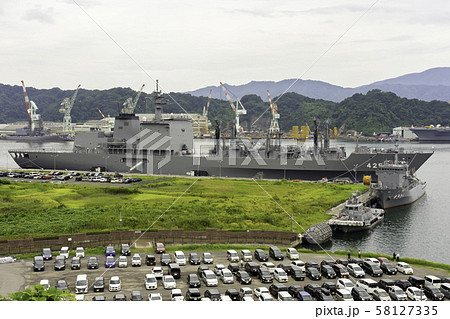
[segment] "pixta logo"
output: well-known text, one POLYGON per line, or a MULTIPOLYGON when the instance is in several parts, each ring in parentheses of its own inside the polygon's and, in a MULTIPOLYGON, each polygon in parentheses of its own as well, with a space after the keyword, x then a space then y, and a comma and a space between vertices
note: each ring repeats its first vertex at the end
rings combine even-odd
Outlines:
POLYGON ((170 161, 171 157, 170 144, 171 137, 162 134, 158 132, 154 132, 148 129, 144 129, 137 134, 127 140, 126 152, 126 164, 130 169, 130 171, 137 171, 148 174, 153 174, 155 170, 159 170, 170 161), (154 162, 156 158, 157 162, 154 162))

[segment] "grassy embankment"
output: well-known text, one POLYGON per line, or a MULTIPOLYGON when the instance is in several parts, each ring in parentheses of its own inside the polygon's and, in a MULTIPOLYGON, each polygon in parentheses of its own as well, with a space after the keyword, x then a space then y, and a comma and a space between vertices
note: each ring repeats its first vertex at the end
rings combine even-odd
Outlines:
MULTIPOLYGON (((261 229, 266 230, 290 230, 290 218, 253 180, 209 179, 200 179, 181 197, 183 193, 195 180, 190 178, 171 178, 146 184, 129 187, 111 187, 100 185, 29 183, 0 183, 0 239, 32 237, 47 237, 65 233, 84 233, 103 232, 119 229, 119 217, 122 213, 122 230, 146 230, 164 211, 168 210, 151 229, 167 229, 202 230, 208 228, 231 230, 261 229)), ((368 187, 361 185, 342 185, 307 183, 299 183, 284 181, 257 181, 289 214, 292 214, 301 227, 294 223, 294 231, 301 232, 308 227, 329 218, 325 211, 343 201, 357 189, 361 191, 368 187)))

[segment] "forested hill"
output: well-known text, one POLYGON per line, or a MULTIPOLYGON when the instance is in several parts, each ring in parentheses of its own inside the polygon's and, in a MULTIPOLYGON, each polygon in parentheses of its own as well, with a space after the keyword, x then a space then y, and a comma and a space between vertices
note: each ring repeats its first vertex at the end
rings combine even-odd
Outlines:
MULTIPOLYGON (((309 98, 295 93, 288 93, 282 96, 277 102, 280 115, 280 128, 285 132, 289 131, 293 125, 311 125, 314 117, 318 118, 322 123, 329 117, 332 126, 339 127, 345 123, 346 130, 353 129, 370 135, 374 132, 385 131, 391 131, 393 127, 404 125, 426 125, 433 124, 450 125, 450 106, 447 102, 435 101, 427 102, 414 99, 401 98, 392 93, 388 93, 373 89, 366 94, 356 94, 339 103, 318 99, 309 98)), ((97 107, 106 115, 117 115, 123 104, 128 97, 134 97, 137 93, 129 88, 115 88, 106 90, 90 90, 80 89, 71 114, 73 122, 83 122, 88 120, 101 118, 97 107)), ((62 121, 63 114, 59 113, 60 104, 65 97, 71 97, 74 91, 70 90, 64 91, 58 88, 48 89, 37 89, 30 87, 26 89, 30 99, 36 103, 44 121, 62 121)), ((28 118, 21 86, 0 85, 0 123, 6 123, 18 121, 24 121, 28 118)), ((269 104, 256 95, 246 95, 240 99, 247 110, 247 115, 241 117, 241 124, 248 129, 256 121, 255 127, 267 130, 270 122, 271 112, 267 111, 269 104)), ((171 93, 167 104, 164 108, 164 112, 173 113, 193 112, 200 113, 207 102, 207 97, 197 97, 183 93, 171 93)), ((233 112, 228 102, 218 99, 211 99, 209 114, 210 120, 218 119, 225 123, 233 119, 233 112)), ((135 113, 154 113, 154 103, 149 99, 150 95, 143 93, 140 98, 135 113)), ((272 98, 277 101, 277 96, 272 98)))

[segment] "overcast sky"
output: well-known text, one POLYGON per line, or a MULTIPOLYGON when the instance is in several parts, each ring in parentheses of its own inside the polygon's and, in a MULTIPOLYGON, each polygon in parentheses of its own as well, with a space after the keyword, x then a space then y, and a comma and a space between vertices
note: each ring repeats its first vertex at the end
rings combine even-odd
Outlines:
POLYGON ((450 1, 438 0, 378 0, 322 0, 318 1, 250 0, 205 1, 137 0, 130 1, 118 0, 18 0, 0 2, 0 83, 18 85, 23 79, 27 86, 41 88, 59 87, 63 89, 75 89, 80 82, 85 89, 103 89, 121 86, 138 90, 144 82, 148 93, 154 89, 153 79, 158 79, 165 92, 179 92, 197 89, 209 85, 218 85, 220 81, 236 85, 255 80, 279 81, 285 79, 297 78, 319 80, 346 87, 353 87, 409 73, 420 72, 433 67, 450 66, 450 1), (346 33, 327 53, 322 55, 343 33, 346 33), (362 14, 375 3, 365 15, 362 14))

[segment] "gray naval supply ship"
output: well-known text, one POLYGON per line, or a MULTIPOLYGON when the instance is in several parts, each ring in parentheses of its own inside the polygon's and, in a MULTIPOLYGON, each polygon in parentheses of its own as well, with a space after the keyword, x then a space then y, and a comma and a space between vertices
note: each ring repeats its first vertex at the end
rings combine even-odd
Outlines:
MULTIPOLYGON (((386 161, 378 167, 376 173, 378 177, 378 182, 372 185, 371 190, 376 194, 378 205, 384 209, 411 204, 420 198, 425 194, 426 182, 419 180, 411 170, 407 162, 398 160, 397 149, 396 151, 394 161, 386 161)), ((397 143, 395 148, 398 148, 397 143)))
MULTIPOLYGON (((100 168, 107 171, 130 173, 229 177, 304 180, 312 180, 345 178, 362 181, 364 175, 371 175, 372 180, 376 180, 375 172, 379 165, 387 160, 393 160, 395 155, 393 150, 384 150, 360 147, 347 156, 344 147, 330 147, 328 129, 325 130, 324 139, 319 147, 317 124, 314 131, 314 146, 308 149, 302 146, 283 146, 280 138, 273 139, 269 137, 256 142, 238 138, 227 140, 221 138, 220 125, 216 129, 214 146, 207 153, 199 154, 194 153, 193 125, 189 118, 163 118, 161 109, 165 102, 158 88, 153 94, 156 106, 155 119, 140 122, 139 117, 134 114, 134 110, 125 109, 116 117, 113 132, 79 132, 75 137, 73 151, 64 151, 8 150, 17 164, 23 169, 50 169, 87 171, 100 168)), ((417 171, 432 154, 425 152, 409 152, 401 150, 398 156, 406 162, 417 171)))

